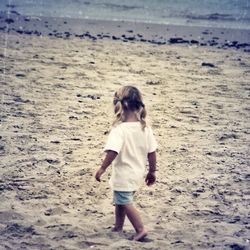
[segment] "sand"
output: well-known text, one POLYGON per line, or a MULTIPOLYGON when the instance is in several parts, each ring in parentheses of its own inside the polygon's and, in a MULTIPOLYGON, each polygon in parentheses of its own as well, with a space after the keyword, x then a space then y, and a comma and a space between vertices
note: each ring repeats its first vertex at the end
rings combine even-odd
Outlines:
POLYGON ((158 44, 116 41, 109 39, 81 39, 77 38, 61 39, 55 37, 0 33, 1 50, 0 55, 1 74, 0 79, 1 100, 0 133, 0 249, 163 249, 249 249, 250 207, 249 173, 250 77, 250 54, 240 49, 220 49, 208 46, 158 44), (112 233, 110 229, 114 221, 114 210, 108 181, 110 168, 100 184, 95 181, 94 174, 103 157, 102 150, 113 119, 112 108, 112 95, 119 87, 127 84, 134 84, 142 91, 148 114, 148 122, 152 127, 159 145, 157 183, 151 187, 143 186, 136 196, 135 203, 140 211, 149 233, 144 242, 134 242, 127 240, 134 233, 130 224, 126 222, 124 235, 112 233))

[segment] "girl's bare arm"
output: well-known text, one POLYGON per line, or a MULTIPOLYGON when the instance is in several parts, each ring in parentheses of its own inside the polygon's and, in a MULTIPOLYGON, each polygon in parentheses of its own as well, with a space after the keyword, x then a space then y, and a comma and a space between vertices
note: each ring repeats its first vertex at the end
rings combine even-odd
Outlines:
POLYGON ((148 154, 149 170, 145 180, 147 185, 149 186, 155 183, 156 179, 155 173, 156 169, 156 152, 153 152, 148 154))
POLYGON ((100 182, 100 178, 104 172, 105 172, 108 167, 113 161, 116 157, 117 156, 117 152, 109 150, 108 150, 104 159, 101 166, 97 171, 95 175, 96 180, 100 182))

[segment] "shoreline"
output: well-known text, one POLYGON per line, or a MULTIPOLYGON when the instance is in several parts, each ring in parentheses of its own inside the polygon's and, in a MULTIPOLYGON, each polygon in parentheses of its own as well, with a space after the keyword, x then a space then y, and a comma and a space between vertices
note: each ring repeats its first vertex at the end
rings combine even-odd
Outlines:
POLYGON ((158 45, 171 44, 180 44, 200 46, 205 46, 225 49, 229 48, 242 49, 246 52, 250 52, 250 30, 241 29, 216 28, 196 26, 186 26, 145 23, 122 21, 94 20, 88 19, 80 19, 56 17, 37 17, 23 16, 14 11, 9 15, 4 12, 0 12, 0 32, 6 32, 7 28, 9 33, 30 35, 43 36, 47 36, 59 38, 70 38, 77 37, 82 39, 86 38, 94 41, 98 39, 104 39, 119 40, 123 42, 138 42, 149 43, 158 45))

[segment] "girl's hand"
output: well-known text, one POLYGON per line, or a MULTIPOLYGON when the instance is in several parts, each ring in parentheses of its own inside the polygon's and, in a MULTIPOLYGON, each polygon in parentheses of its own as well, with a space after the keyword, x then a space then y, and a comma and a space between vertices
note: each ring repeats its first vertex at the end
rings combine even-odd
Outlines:
POLYGON ((148 173, 145 180, 147 185, 150 186, 154 184, 156 180, 155 172, 148 172, 148 173))
POLYGON ((95 179, 100 182, 102 180, 100 179, 103 174, 105 171, 102 167, 98 169, 95 175, 95 179))

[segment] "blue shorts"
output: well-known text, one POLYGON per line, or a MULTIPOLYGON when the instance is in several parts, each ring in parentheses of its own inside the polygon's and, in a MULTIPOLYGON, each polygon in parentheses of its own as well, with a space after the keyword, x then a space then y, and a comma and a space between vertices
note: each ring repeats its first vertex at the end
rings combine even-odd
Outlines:
POLYGON ((133 203, 134 191, 125 192, 123 191, 114 191, 113 194, 113 203, 116 205, 124 205, 133 203))

